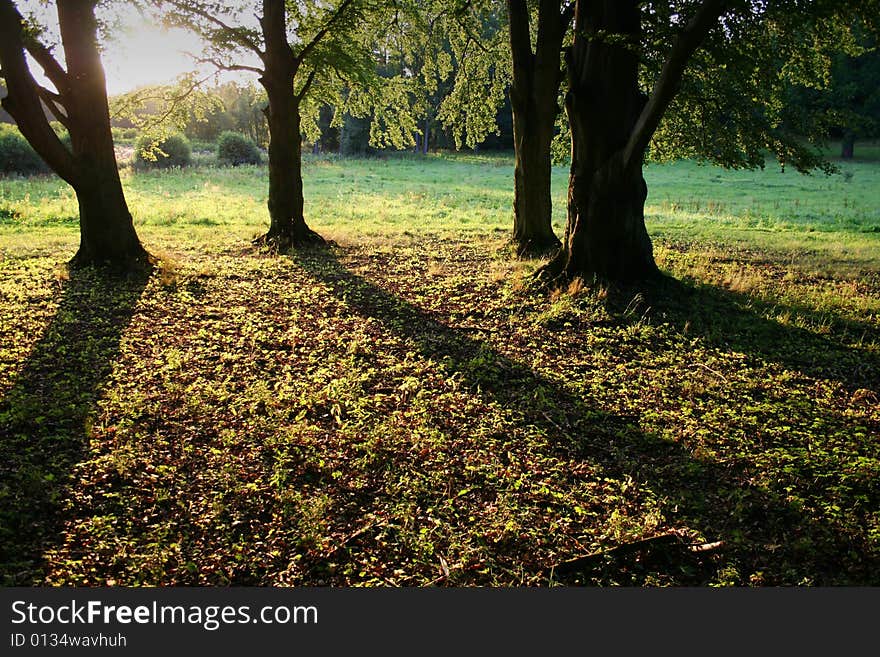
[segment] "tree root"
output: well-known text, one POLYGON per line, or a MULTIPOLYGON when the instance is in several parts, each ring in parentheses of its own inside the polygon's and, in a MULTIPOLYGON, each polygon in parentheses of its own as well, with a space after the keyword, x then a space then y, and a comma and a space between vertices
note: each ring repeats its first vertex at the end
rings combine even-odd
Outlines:
POLYGON ((311 246, 322 246, 327 244, 327 241, 321 236, 307 227, 293 231, 278 233, 269 232, 255 239, 252 243, 256 246, 268 249, 274 253, 284 253, 288 252, 292 249, 311 246))
POLYGON ((111 257, 102 257, 81 248, 77 252, 67 265, 70 270, 78 270, 90 268, 98 268, 117 275, 149 273, 159 261, 157 257, 151 254, 138 242, 135 246, 119 254, 115 254, 111 257))
POLYGON ((510 251, 514 254, 516 258, 525 259, 534 259, 552 256, 558 253, 561 248, 562 244, 554 235, 553 239, 520 241, 512 237, 508 244, 510 251))

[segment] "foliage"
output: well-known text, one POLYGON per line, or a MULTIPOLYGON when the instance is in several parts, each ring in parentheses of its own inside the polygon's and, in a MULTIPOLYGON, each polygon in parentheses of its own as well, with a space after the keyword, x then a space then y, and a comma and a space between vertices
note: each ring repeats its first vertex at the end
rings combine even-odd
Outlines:
POLYGON ((112 127, 112 132, 114 141, 117 145, 133 143, 138 139, 138 128, 132 128, 112 127))
POLYGON ((837 54, 832 60, 827 87, 821 90, 793 85, 786 103, 787 120, 797 128, 807 118, 823 125, 829 135, 845 138, 852 145, 852 141, 880 136, 880 50, 861 43, 864 51, 857 54, 837 54))
POLYGON ((510 80, 510 62, 506 15, 501 3, 483 2, 459 3, 446 0, 436 0, 428 3, 415 3, 420 9, 421 29, 411 31, 411 37, 417 42, 409 47, 417 60, 421 58, 423 85, 425 91, 441 98, 436 110, 437 118, 451 133, 457 149, 464 145, 474 148, 493 134, 499 134, 498 111, 504 105, 510 80))
POLYGON ((50 169, 15 127, 7 124, 0 124, 0 175, 22 175, 26 176, 35 174, 48 173, 50 169))
MULTIPOLYGON (((860 51, 855 36, 870 21, 872 3, 815 1, 803 6, 793 0, 778 0, 766 3, 730 2, 720 21, 691 58, 679 89, 651 142, 648 157, 661 162, 680 157, 700 159, 733 168, 763 167, 766 153, 771 153, 784 165, 790 165, 801 171, 828 167, 818 150, 827 130, 817 114, 802 114, 796 125, 790 120, 794 109, 786 103, 792 86, 826 89, 834 57, 860 51)), ((643 14, 645 31, 641 46, 643 88, 650 89, 659 77, 679 25, 680 10, 666 3, 650 3, 653 11, 643 14)), ((689 3, 691 15, 700 3, 689 3)))
MULTIPOLYGON (((76 198, 57 179, 3 180, 0 189, 0 461, 0 579, 10 584, 541 585, 561 583, 545 569, 565 560, 669 532, 685 545, 722 542, 714 551, 647 553, 562 579, 562 583, 674 585, 879 584, 880 420, 880 269, 879 162, 842 164, 851 175, 800 177, 777 171, 724 171, 687 162, 645 168, 653 193, 647 208, 661 266, 684 282, 667 290, 602 289, 579 284, 550 296, 531 294, 526 277, 536 262, 512 263, 496 255, 509 226, 511 159, 482 156, 434 156, 341 161, 306 157, 307 206, 339 247, 278 260, 253 250, 249 239, 263 228, 264 184, 250 170, 150 171, 126 174, 127 195, 141 231, 158 247, 174 252, 148 280, 105 281, 91 271, 69 276, 53 264, 77 245, 76 198)), ((554 169, 556 198, 564 197, 566 171, 554 169)))
POLYGON ((183 74, 173 84, 146 86, 110 98, 111 115, 114 127, 130 130, 155 142, 175 132, 189 131, 194 138, 205 138, 196 127, 216 122, 224 109, 223 100, 211 91, 202 88, 204 81, 197 78, 192 74, 183 74))
POLYGON ((244 164, 256 165, 261 163, 261 157, 260 152, 255 143, 239 133, 227 131, 221 133, 217 141, 217 155, 218 163, 226 165, 236 166, 244 164))
POLYGON ((146 135, 141 136, 136 142, 134 158, 135 165, 142 168, 177 168, 189 166, 192 162, 192 155, 190 143, 183 134, 173 134, 166 137, 159 139, 146 135))

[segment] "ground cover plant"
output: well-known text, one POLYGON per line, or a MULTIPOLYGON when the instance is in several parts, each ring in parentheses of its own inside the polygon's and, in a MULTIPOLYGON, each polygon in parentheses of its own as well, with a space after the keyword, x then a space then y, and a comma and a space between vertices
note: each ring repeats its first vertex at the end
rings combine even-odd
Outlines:
MULTIPOLYGON (((880 165, 869 147, 834 176, 802 176, 788 171, 728 172, 687 162, 648 167, 647 224, 666 280, 637 288, 597 286, 582 280, 550 293, 534 289, 531 274, 545 261, 509 259, 513 158, 476 155, 305 160, 306 218, 331 244, 276 258, 250 244, 267 227, 265 167, 122 172, 126 194, 141 240, 162 261, 149 274, 114 279, 61 267, 77 248, 76 198, 54 177, 0 180, 0 574, 5 584, 538 585, 571 584, 723 585, 880 584, 880 165)), ((565 169, 554 169, 554 225, 564 225, 565 169)))

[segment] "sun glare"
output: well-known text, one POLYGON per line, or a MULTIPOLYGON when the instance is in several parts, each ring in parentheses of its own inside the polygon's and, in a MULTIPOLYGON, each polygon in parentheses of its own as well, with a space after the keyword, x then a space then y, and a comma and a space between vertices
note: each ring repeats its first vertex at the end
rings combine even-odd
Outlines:
POLYGON ((103 59, 107 77, 108 93, 112 95, 128 91, 141 86, 171 82, 184 73, 195 69, 197 65, 190 53, 197 56, 201 47, 196 37, 182 29, 165 29, 151 22, 144 21, 135 15, 137 21, 125 26, 119 37, 107 42, 103 59))

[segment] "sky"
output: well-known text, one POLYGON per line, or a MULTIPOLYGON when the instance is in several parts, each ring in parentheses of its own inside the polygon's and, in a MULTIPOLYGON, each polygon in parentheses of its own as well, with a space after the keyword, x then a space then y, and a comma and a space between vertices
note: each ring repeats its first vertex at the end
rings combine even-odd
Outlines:
MULTIPOLYGON (((146 18, 129 3, 111 3, 113 20, 118 20, 118 29, 113 29, 113 38, 104 42, 103 62, 107 79, 108 94, 112 96, 147 85, 172 82, 182 74, 198 69, 203 77, 209 75, 214 69, 204 66, 198 67, 192 55, 198 55, 203 48, 199 38, 191 32, 180 29, 165 29, 154 19, 146 18)), ((57 35, 57 15, 53 4, 46 5, 36 0, 22 0, 16 3, 24 15, 33 14, 49 29, 49 39, 57 43, 60 39, 51 35, 57 35)), ((247 79, 247 76, 235 73, 223 73, 218 76, 218 81, 247 79)), ((42 83, 50 86, 42 75, 40 68, 32 60, 30 66, 36 78, 42 83)), ((56 57, 63 63, 63 50, 60 45, 55 48, 56 57)))
POLYGON ((139 21, 128 25, 122 37, 106 43, 103 58, 109 94, 113 95, 134 89, 141 86, 172 81, 180 75, 197 67, 194 61, 186 52, 197 54, 201 48, 199 41, 192 34, 179 29, 165 30, 154 24, 144 23, 139 21))

